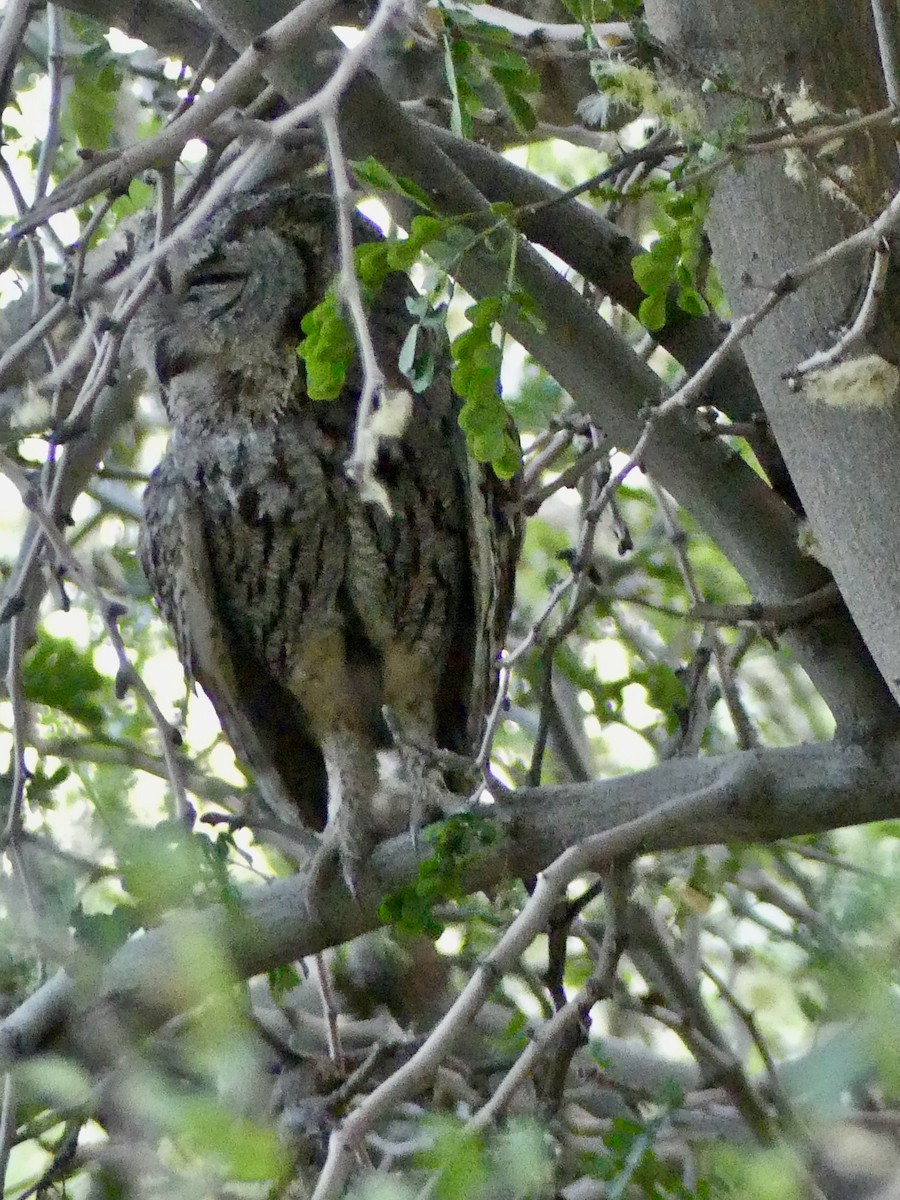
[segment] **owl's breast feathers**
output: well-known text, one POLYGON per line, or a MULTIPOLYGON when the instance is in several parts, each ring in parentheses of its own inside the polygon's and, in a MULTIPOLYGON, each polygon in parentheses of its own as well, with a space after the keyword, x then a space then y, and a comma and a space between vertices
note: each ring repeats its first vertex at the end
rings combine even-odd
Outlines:
MULTIPOLYGON (((204 239, 204 260, 187 271, 186 280, 145 323, 145 358, 155 363, 173 428, 168 450, 147 487, 140 549, 142 565, 186 670, 209 694, 235 751, 252 769, 263 794, 282 814, 298 812, 305 825, 321 830, 327 821, 332 726, 361 744, 363 757, 388 743, 381 706, 403 709, 419 734, 447 748, 468 753, 477 739, 509 610, 518 536, 509 492, 469 461, 457 420, 459 406, 444 372, 413 404, 403 432, 383 442, 376 474, 391 507, 364 502, 345 474, 359 390, 353 374, 336 402, 310 402, 297 350, 302 315, 320 301, 336 265, 331 204, 294 193, 244 200, 244 210, 221 215, 204 239), (268 276, 278 291, 271 296, 263 285, 268 276)), ((392 276, 369 316, 381 367, 393 374, 409 324, 406 282, 392 276)))

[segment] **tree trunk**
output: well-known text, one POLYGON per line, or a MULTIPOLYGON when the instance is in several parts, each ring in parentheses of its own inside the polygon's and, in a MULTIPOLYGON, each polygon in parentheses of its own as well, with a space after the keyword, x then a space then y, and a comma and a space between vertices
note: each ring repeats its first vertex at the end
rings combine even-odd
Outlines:
MULTIPOLYGON (((809 356, 835 342, 841 322, 853 319, 870 271, 871 255, 862 251, 819 272, 783 301, 744 344, 744 351, 768 417, 810 521, 813 534, 894 697, 900 697, 900 503, 896 470, 900 457, 900 397, 895 389, 881 404, 870 389, 858 404, 827 402, 810 394, 811 388, 792 391, 784 377, 809 356)), ((722 0, 646 0, 649 29, 684 67, 679 83, 700 100, 704 73, 733 81, 732 95, 722 90, 703 100, 711 128, 725 128, 737 113, 749 111, 751 130, 765 124, 765 106, 745 99, 746 92, 760 97, 779 85, 788 105, 801 95, 841 119, 854 110, 870 113, 888 105, 868 0, 760 0, 748 5, 722 0)), ((801 179, 781 151, 749 155, 716 179, 709 226, 714 259, 736 318, 757 308, 773 282, 857 230, 883 210, 897 185, 897 150, 887 126, 847 136, 837 151, 816 160, 817 147, 806 153, 801 179), (847 188, 858 208, 837 196, 833 181, 840 167, 853 169, 847 188)), ((897 325, 900 318, 896 273, 892 267, 875 329, 847 357, 877 353, 894 364, 898 359, 897 325)))

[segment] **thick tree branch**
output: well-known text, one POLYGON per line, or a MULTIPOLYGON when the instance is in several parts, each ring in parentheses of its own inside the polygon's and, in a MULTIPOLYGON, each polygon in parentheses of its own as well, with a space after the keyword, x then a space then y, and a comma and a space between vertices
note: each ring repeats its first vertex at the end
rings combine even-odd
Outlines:
MULTIPOLYGON (((436 144, 462 169, 490 202, 507 201, 517 206, 516 224, 530 240, 547 248, 635 316, 645 295, 635 280, 632 259, 645 252, 642 246, 595 210, 573 198, 566 200, 562 190, 479 143, 461 138, 437 126, 430 133, 436 144)), ((725 335, 723 324, 711 316, 688 316, 675 302, 677 289, 672 285, 665 324, 657 335, 659 343, 690 372, 696 370, 719 347, 725 335)), ((762 412, 762 403, 740 351, 728 355, 705 391, 704 401, 725 413, 734 421, 750 422, 762 412)), ((776 445, 762 433, 750 441, 780 495, 795 495, 776 445)))
MULTIPOLYGON (((119 29, 128 35, 144 41, 155 49, 193 64, 199 63, 206 53, 214 36, 206 17, 187 0, 66 0, 59 6, 119 29)), ((232 48, 223 42, 219 57, 210 66, 210 74, 217 75, 224 71, 235 57, 232 48)))
MULTIPOLYGON (((468 890, 489 889, 512 877, 530 877, 566 855, 568 876, 600 869, 611 861, 650 852, 742 840, 766 841, 897 816, 900 811, 900 739, 870 746, 814 744, 787 749, 754 750, 720 758, 674 760, 648 771, 607 781, 521 790, 498 806, 483 808, 483 816, 496 818, 503 835, 464 876, 468 890)), ((240 917, 220 907, 174 914, 163 925, 129 941, 109 963, 99 987, 80 988, 61 972, 0 1024, 0 1067, 33 1054, 70 1020, 86 1021, 93 1005, 106 1000, 152 1027, 201 1001, 221 975, 222 952, 228 948, 235 975, 249 977, 348 940, 380 924, 375 908, 355 903, 335 877, 311 914, 306 907, 305 876, 298 875, 243 890, 240 917)), ((415 850, 406 834, 380 846, 371 861, 384 890, 391 893, 413 882, 426 849, 415 850)))

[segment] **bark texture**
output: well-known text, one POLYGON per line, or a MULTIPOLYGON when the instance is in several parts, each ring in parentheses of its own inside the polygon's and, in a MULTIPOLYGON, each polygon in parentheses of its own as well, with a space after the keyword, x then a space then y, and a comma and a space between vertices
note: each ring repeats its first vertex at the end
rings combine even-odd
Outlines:
MULTIPOLYGON (((878 666, 896 698, 900 696, 900 504, 896 483, 896 465, 900 456, 900 399, 896 394, 885 405, 830 404, 790 389, 784 376, 810 355, 834 342, 839 324, 854 313, 870 271, 869 256, 862 253, 820 272, 786 299, 744 344, 746 358, 770 422, 825 559, 878 666)), ((869 3, 793 0, 734 5, 723 0, 647 1, 649 29, 685 67, 678 83, 693 90, 698 105, 703 71, 729 76, 741 92, 761 95, 779 86, 790 97, 805 92, 811 102, 839 117, 853 111, 874 112, 887 104, 869 3)), ((755 310, 765 293, 761 289, 859 229, 882 210, 897 186, 897 151, 888 132, 876 131, 850 137, 826 163, 809 157, 802 160, 800 179, 781 152, 750 156, 716 181, 709 228, 714 258, 736 317, 755 310), (853 171, 846 189, 857 207, 838 195, 829 176, 841 166, 853 171)), ((864 349, 896 362, 897 288, 890 279, 877 325, 864 349)), ((765 109, 742 96, 718 94, 706 110, 711 127, 724 127, 739 110, 749 111, 754 128, 761 124, 765 109)), ((885 718, 894 719, 893 707, 887 704, 885 718)))

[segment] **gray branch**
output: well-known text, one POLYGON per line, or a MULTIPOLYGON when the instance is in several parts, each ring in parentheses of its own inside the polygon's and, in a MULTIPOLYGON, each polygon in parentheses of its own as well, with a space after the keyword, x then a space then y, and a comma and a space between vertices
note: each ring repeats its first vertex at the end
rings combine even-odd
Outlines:
MULTIPOLYGON (((483 806, 483 816, 496 820, 501 836, 465 875, 468 890, 491 889, 509 877, 532 877, 569 848, 593 839, 599 848, 590 857, 595 870, 611 859, 726 841, 769 841, 897 816, 900 811, 900 739, 876 746, 817 744, 785 749, 754 750, 720 758, 675 760, 636 775, 589 783, 520 790, 497 806, 483 806)), ((379 925, 376 907, 354 902, 338 877, 332 880, 311 914, 306 906, 306 876, 298 875, 244 888, 238 912, 219 907, 173 914, 163 925, 129 941, 110 961, 97 988, 82 990, 63 971, 38 990, 0 1025, 0 1067, 32 1055, 53 1038, 56 1045, 68 1025, 83 1025, 100 1004, 111 1003, 151 1029, 202 1000, 221 977, 222 953, 227 949, 235 975, 244 979, 349 940, 379 925)), ((430 852, 403 835, 378 847, 371 863, 384 892, 395 892, 415 881, 419 859, 430 852)))

